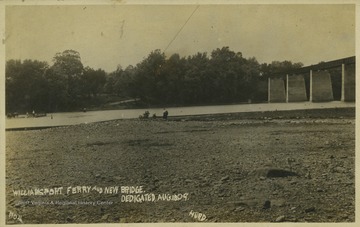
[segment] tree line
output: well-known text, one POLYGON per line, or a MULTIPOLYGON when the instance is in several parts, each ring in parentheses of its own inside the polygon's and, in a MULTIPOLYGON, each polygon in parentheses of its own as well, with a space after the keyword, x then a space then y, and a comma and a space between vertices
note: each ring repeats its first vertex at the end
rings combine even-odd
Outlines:
POLYGON ((90 105, 101 106, 109 99, 103 97, 117 97, 121 99, 137 99, 139 106, 174 106, 239 103, 251 101, 255 102, 263 102, 267 100, 267 77, 272 74, 297 68, 302 67, 303 63, 293 63, 289 61, 267 63, 259 64, 255 57, 245 59, 240 51, 236 53, 227 47, 214 49, 209 55, 205 52, 183 57, 176 53, 167 58, 164 53, 159 50, 155 50, 135 66, 130 65, 124 69, 120 65, 115 71, 107 73, 102 69, 95 69, 83 66, 79 52, 72 50, 67 50, 54 54, 52 65, 44 61, 32 60, 7 60, 6 65, 6 106, 7 112, 25 112, 34 110, 46 112, 54 112, 78 110, 90 105))

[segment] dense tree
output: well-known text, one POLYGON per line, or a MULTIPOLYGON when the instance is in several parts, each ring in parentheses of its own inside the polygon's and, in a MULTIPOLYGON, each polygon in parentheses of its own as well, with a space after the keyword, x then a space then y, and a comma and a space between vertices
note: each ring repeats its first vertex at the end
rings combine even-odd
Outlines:
POLYGON ((83 65, 81 61, 80 55, 77 51, 71 50, 67 50, 56 54, 53 59, 54 64, 51 67, 52 71, 52 75, 56 77, 62 77, 66 79, 67 104, 69 108, 75 107, 78 103, 78 98, 81 93, 81 77, 83 74, 84 69, 83 65))
POLYGON ((270 63, 272 64, 263 63, 261 66, 261 74, 266 77, 277 74, 282 73, 284 74, 285 73, 294 69, 300 68, 303 67, 303 64, 299 62, 300 63, 293 63, 290 61, 281 61, 283 62, 278 61, 274 61, 270 63))
POLYGON ((122 73, 117 82, 117 86, 120 91, 120 94, 124 97, 136 97, 137 91, 136 83, 135 81, 135 77, 136 69, 131 65, 129 65, 122 73))
POLYGON ((91 95, 95 97, 102 91, 106 81, 106 73, 105 71, 101 69, 95 70, 89 67, 85 67, 83 73, 80 77, 80 82, 82 89, 81 93, 89 98, 91 95))
POLYGON ((205 80, 207 72, 207 68, 209 63, 209 60, 206 53, 198 53, 188 57, 185 66, 184 82, 184 86, 180 94, 182 98, 183 104, 195 104, 200 103, 208 98, 204 90, 207 85, 205 80))
POLYGON ((165 62, 165 54, 160 52, 160 50, 155 50, 150 53, 147 58, 146 58, 136 66, 136 70, 134 76, 134 81, 133 86, 137 86, 130 89, 135 90, 135 98, 140 98, 144 102, 148 104, 157 103, 160 99, 162 94, 160 89, 162 77, 161 73, 161 69, 165 62))
POLYGON ((120 83, 118 81, 123 71, 122 67, 119 65, 116 70, 106 75, 106 81, 104 87, 104 92, 108 94, 114 94, 118 96, 120 96, 121 91, 120 87, 116 86, 120 83))
POLYGON ((222 49, 218 49, 214 50, 211 54, 210 64, 211 70, 209 78, 212 81, 211 86, 208 90, 209 92, 210 90, 215 91, 216 97, 213 97, 214 101, 219 102, 226 102, 241 101, 246 98, 243 94, 244 93, 243 89, 247 84, 249 82, 244 79, 247 77, 243 69, 245 63, 245 59, 243 58, 241 53, 236 53, 230 50, 229 47, 223 47, 222 49))
POLYGON ((141 105, 187 105, 220 104, 246 102, 250 100, 258 102, 267 101, 267 76, 282 73, 297 68, 302 67, 302 63, 293 63, 289 61, 274 61, 269 64, 259 64, 255 57, 245 59, 240 52, 235 52, 226 47, 214 49, 209 55, 205 53, 197 53, 191 56, 182 57, 178 54, 173 54, 167 58, 164 53, 159 50, 154 50, 135 66, 129 66, 124 69, 119 65, 116 70, 108 74, 103 70, 83 66, 80 55, 77 51, 67 50, 55 54, 51 67, 45 62, 27 60, 23 62, 16 60, 11 60, 6 63, 6 103, 7 111, 30 111, 34 109, 41 111, 63 111, 76 110, 89 105, 99 106, 106 101, 98 94, 105 94, 109 97, 115 97, 115 100, 136 98, 141 101, 141 105))
POLYGON ((45 74, 45 78, 47 91, 47 99, 46 108, 47 112, 55 112, 60 111, 69 110, 68 106, 67 79, 63 76, 59 74, 54 72, 53 68, 49 68, 46 72, 45 74))
POLYGON ((181 104, 183 101, 181 97, 181 90, 184 89, 184 79, 186 59, 179 56, 179 54, 172 54, 169 58, 161 67, 160 79, 157 85, 157 89, 161 90, 161 103, 168 104, 181 104))
POLYGON ((279 62, 275 61, 270 64, 264 64, 260 65, 254 57, 247 59, 243 57, 241 51, 236 53, 227 47, 214 49, 209 57, 206 53, 198 53, 183 59, 177 54, 173 54, 168 58, 159 50, 152 51, 144 60, 130 70, 118 70, 110 74, 106 85, 107 91, 111 91, 115 94, 127 97, 138 98, 142 100, 144 104, 158 104, 183 105, 229 103, 247 102, 248 100, 261 101, 266 101, 267 76, 277 73, 296 68, 301 67, 302 63, 293 63, 290 61, 279 62))
POLYGON ((34 60, 25 60, 22 62, 18 60, 9 60, 6 64, 6 104, 7 112, 22 111, 30 111, 33 109, 44 109, 43 104, 46 100, 47 90, 46 85, 44 79, 44 74, 48 67, 48 63, 34 60))
POLYGON ((73 110, 78 108, 84 104, 86 100, 82 97, 87 97, 91 96, 95 97, 101 92, 106 80, 106 72, 100 69, 94 70, 89 67, 84 68, 81 62, 80 54, 72 50, 68 50, 56 54, 53 59, 53 64, 50 68, 47 63, 34 60, 25 60, 22 62, 18 60, 9 60, 6 64, 6 107, 8 112, 30 112, 33 110, 36 112, 43 111, 48 112, 73 110))
POLYGON ((61 74, 67 77, 78 77, 82 74, 83 70, 83 66, 81 60, 79 52, 72 50, 65 50, 65 51, 57 53, 55 55, 53 59, 54 64, 53 64, 52 68, 57 71, 57 73, 61 74))

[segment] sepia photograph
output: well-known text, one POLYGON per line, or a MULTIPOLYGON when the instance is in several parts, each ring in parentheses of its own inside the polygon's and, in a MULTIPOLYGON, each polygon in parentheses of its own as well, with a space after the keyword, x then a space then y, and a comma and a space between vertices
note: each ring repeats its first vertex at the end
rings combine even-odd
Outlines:
POLYGON ((1 78, 4 85, 2 142, 4 150, 3 209, 4 225, 72 224, 195 223, 321 223, 356 224, 355 206, 356 56, 356 1, 334 1, 322 4, 261 1, 257 3, 242 1, 217 2, 213 1, 148 1, 23 1, 1 1, 4 15, 2 44, 4 52, 4 74, 1 78))

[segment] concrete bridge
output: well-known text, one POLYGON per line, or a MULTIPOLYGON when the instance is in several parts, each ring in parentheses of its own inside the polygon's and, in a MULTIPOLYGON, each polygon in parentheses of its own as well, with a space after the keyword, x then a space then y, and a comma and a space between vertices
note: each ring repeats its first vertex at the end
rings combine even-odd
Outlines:
POLYGON ((268 102, 274 103, 279 102, 301 102, 305 101, 316 102, 321 102, 334 101, 334 89, 331 72, 335 69, 341 70, 341 95, 340 100, 346 102, 355 102, 355 89, 356 91, 355 82, 355 56, 345 58, 304 67, 277 75, 274 75, 268 78, 268 102))

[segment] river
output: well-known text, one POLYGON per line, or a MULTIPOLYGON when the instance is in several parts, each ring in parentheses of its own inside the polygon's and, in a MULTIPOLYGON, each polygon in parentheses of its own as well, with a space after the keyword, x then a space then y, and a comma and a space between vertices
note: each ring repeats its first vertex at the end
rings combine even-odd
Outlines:
MULTIPOLYGON (((119 119, 130 119, 137 118, 145 112, 146 110, 150 112, 150 117, 154 114, 161 117, 164 110, 163 108, 150 108, 148 109, 136 109, 114 110, 91 111, 83 112, 71 112, 55 113, 49 114, 45 117, 33 118, 27 118, 23 115, 21 115, 17 118, 6 119, 6 129, 27 128, 35 128, 70 125, 104 121, 119 119)), ((174 116, 199 115, 210 114, 228 113, 272 111, 309 109, 330 108, 338 108, 355 107, 355 103, 351 103, 336 101, 332 102, 318 103, 307 102, 291 103, 272 103, 250 104, 226 105, 206 106, 184 107, 175 107, 167 108, 169 113, 169 117, 174 116)))

